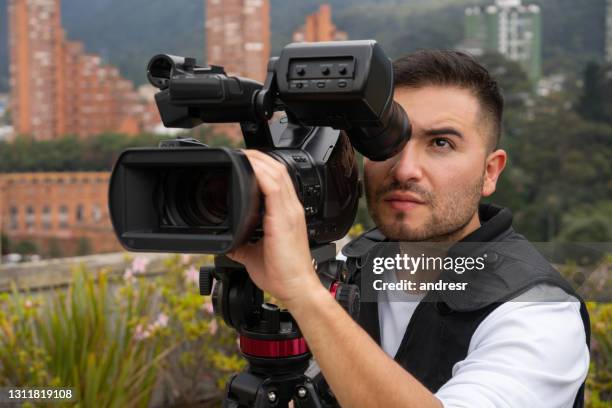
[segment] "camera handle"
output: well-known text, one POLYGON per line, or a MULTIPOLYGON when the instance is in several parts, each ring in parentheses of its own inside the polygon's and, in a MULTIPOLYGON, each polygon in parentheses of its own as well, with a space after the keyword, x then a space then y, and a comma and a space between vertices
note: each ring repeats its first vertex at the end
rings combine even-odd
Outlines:
MULTIPOLYGON (((215 257, 215 267, 201 267, 200 272, 200 292, 203 296, 212 294, 215 314, 223 318, 224 322, 240 334, 240 351, 249 364, 246 371, 233 375, 228 383, 223 407, 229 408, 246 408, 255 407, 286 408, 291 400, 296 408, 324 408, 337 406, 334 397, 315 364, 310 364, 312 355, 295 321, 288 311, 280 309, 277 305, 264 302, 263 292, 253 283, 243 265, 221 255, 215 257)), ((311 248, 313 264, 322 283, 347 311, 356 319, 359 312, 359 291, 356 285, 350 284, 343 262, 335 260, 335 245, 331 243, 311 248)))

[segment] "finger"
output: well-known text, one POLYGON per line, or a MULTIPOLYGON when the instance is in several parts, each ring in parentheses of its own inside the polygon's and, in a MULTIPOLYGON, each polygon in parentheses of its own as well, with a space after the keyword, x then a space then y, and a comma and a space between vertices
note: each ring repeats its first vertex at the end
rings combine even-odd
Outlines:
POLYGON ((229 258, 236 262, 244 264, 255 257, 259 256, 258 251, 261 251, 261 246, 260 241, 253 244, 249 243, 242 245, 230 252, 226 254, 229 258))
POLYGON ((273 179, 277 181, 283 189, 283 193, 288 193, 290 194, 295 192, 293 182, 285 166, 281 162, 262 152, 255 150, 246 150, 245 153, 250 160, 257 162, 270 171, 273 176, 273 179))
POLYGON ((249 159, 254 170, 259 187, 264 196, 266 204, 266 208, 273 213, 284 212, 293 205, 300 204, 289 176, 284 177, 282 173, 286 173, 284 166, 278 167, 274 167, 263 161, 260 157, 252 156, 249 159))

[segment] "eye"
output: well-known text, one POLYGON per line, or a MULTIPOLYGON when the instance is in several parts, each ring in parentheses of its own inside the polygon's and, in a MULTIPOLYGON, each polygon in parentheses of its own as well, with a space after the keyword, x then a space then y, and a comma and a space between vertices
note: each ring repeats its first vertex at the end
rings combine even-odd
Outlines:
POLYGON ((441 148, 453 148, 452 144, 451 143, 448 139, 444 138, 434 138, 432 141, 434 147, 441 148))

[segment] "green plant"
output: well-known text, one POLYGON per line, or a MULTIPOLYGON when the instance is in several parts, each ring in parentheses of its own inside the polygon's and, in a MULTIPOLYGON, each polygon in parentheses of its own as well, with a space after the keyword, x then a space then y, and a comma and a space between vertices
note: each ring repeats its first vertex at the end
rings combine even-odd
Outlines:
POLYGON ((11 243, 8 237, 8 236, 3 233, 1 234, 0 235, 0 256, 7 254, 11 251, 10 250, 11 243))
POLYGON ((166 314, 173 317, 169 324, 176 346, 171 356, 165 360, 162 374, 164 387, 169 389, 168 395, 178 395, 167 405, 189 405, 198 402, 202 395, 212 396, 215 402, 220 403, 221 394, 230 375, 245 368, 246 362, 239 356, 236 332, 217 319, 214 314, 210 297, 202 297, 198 292, 198 271, 195 265, 211 264, 213 256, 208 256, 193 258, 186 255, 176 255, 167 259, 164 265, 165 272, 156 282, 161 298, 161 310, 166 314))
POLYGON ((591 350, 591 360, 586 390, 587 407, 596 408, 609 408, 612 397, 612 331, 609 329, 612 321, 612 304, 606 303, 599 303, 589 302, 587 305, 590 313, 592 333, 591 350))
POLYGON ((38 253, 38 248, 35 242, 28 240, 22 240, 17 243, 14 248, 14 251, 20 254, 34 254, 38 253))
POLYGON ((171 351, 164 347, 164 338, 168 333, 161 323, 154 327, 146 338, 139 336, 143 326, 155 315, 154 286, 142 280, 136 285, 124 285, 117 290, 112 288, 104 271, 95 278, 80 267, 74 274, 74 282, 67 292, 55 292, 49 300, 19 293, 15 288, 10 295, 3 294, 0 311, 0 384, 7 386, 51 386, 74 387, 76 395, 75 407, 147 407, 156 380, 159 362, 171 351))
POLYGON ((76 255, 78 256, 89 255, 91 252, 91 245, 90 240, 86 237, 80 237, 78 241, 77 246, 76 255))
MULTIPOLYGON (((20 292, 14 288, 10 293, 0 294, 0 386, 51 386, 72 387, 78 392, 73 407, 146 407, 151 400, 154 389, 160 389, 163 396, 162 406, 186 406, 199 402, 206 397, 217 407, 230 374, 243 370, 247 362, 239 356, 236 333, 214 317, 210 297, 199 296, 197 289, 198 266, 210 263, 213 257, 176 256, 168 257, 164 264, 164 273, 154 279, 144 276, 148 263, 142 258, 125 258, 131 264, 122 278, 112 280, 104 270, 98 272, 98 277, 83 268, 76 269, 71 287, 41 295, 20 292)), ((612 392, 612 333, 609 329, 612 316, 612 304, 589 303, 592 331, 591 364, 587 384, 587 408, 608 408, 612 392)))
POLYGON ((81 267, 75 270, 73 283, 67 288, 36 295, 20 292, 14 287, 10 293, 0 294, 0 386, 58 386, 75 388, 76 396, 73 407, 146 407, 152 398, 154 388, 162 390, 164 406, 193 404, 205 397, 218 402, 229 375, 245 368, 245 361, 239 357, 236 332, 216 320, 210 298, 200 296, 197 289, 197 265, 212 262, 211 256, 193 259, 188 256, 172 256, 164 264, 165 273, 157 278, 145 277, 148 261, 138 256, 133 259, 128 255, 125 261, 130 263, 123 276, 113 279, 102 269, 97 276, 81 267))
POLYGON ((59 258, 63 256, 63 252, 58 239, 54 237, 51 237, 48 243, 48 253, 49 257, 54 258, 59 258))

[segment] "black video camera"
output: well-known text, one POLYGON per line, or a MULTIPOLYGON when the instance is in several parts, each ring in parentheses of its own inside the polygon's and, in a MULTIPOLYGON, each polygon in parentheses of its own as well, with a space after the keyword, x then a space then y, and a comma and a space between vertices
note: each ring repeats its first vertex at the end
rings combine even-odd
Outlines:
MULTIPOLYGON (((404 110, 393 101, 393 71, 391 62, 374 40, 291 44, 283 49, 279 57, 270 59, 264 85, 250 79, 227 76, 221 66, 199 67, 194 59, 159 54, 149 61, 147 72, 149 81, 161 91, 154 95, 165 127, 191 128, 202 123, 239 122, 246 147, 263 151, 286 166, 305 211, 310 243, 316 245, 328 243, 345 236, 354 220, 361 190, 353 147, 371 160, 384 160, 399 152, 411 136, 410 124, 404 110), (275 111, 284 111, 287 116, 273 124, 268 123, 275 111)), ((260 238, 263 202, 249 161, 240 150, 208 147, 192 139, 176 139, 162 142, 158 148, 134 148, 122 152, 112 171, 109 193, 109 207, 112 224, 120 242, 127 250, 223 254, 248 241, 260 238)))

